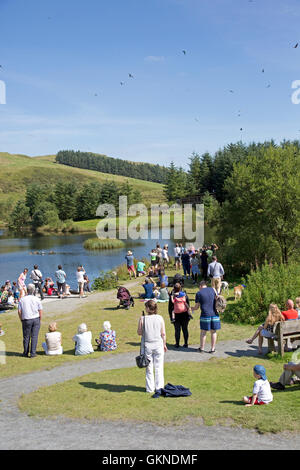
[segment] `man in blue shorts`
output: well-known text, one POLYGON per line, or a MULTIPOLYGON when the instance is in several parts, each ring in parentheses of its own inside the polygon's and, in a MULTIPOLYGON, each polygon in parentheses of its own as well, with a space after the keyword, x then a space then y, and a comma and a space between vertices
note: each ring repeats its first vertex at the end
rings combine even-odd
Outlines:
POLYGON ((217 313, 215 307, 216 291, 211 287, 207 287, 206 281, 202 280, 199 285, 199 290, 196 295, 195 301, 195 305, 192 309, 192 311, 197 311, 199 307, 201 308, 200 325, 200 347, 197 352, 203 352, 205 344, 207 331, 211 331, 211 348, 210 353, 214 353, 217 337, 217 332, 221 327, 219 315, 217 313))

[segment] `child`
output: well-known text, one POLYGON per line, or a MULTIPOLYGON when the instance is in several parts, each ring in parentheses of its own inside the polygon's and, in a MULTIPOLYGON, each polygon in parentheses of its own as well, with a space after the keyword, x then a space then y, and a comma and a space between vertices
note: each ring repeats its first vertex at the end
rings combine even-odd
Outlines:
POLYGON ((244 396, 243 399, 245 406, 262 405, 267 404, 273 401, 273 396, 271 390, 269 381, 267 380, 265 367, 261 365, 255 365, 253 369, 253 375, 256 380, 254 384, 252 397, 244 396))
POLYGON ((17 302, 19 298, 19 290, 16 282, 13 282, 12 290, 14 298, 15 303, 17 303, 17 302))
POLYGON ((180 284, 176 289, 176 290, 174 289, 172 296, 171 294, 171 299, 174 305, 174 308, 172 312, 171 318, 171 322, 174 323, 175 321, 175 315, 183 312, 187 312, 188 314, 189 319, 193 319, 190 308, 186 301, 186 293, 180 290, 177 290, 181 288, 180 284))
POLYGON ((13 294, 11 290, 9 290, 8 293, 7 303, 8 305, 12 305, 13 307, 14 303, 15 303, 13 294))

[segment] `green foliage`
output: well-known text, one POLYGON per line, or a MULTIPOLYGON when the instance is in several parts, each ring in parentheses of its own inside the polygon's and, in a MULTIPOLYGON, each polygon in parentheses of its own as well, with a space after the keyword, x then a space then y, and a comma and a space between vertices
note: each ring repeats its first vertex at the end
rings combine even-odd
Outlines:
POLYGON ((110 289, 115 288, 118 286, 118 279, 116 275, 111 272, 107 272, 101 271, 99 277, 95 279, 92 285, 92 289, 101 291, 110 289))
POLYGON ((56 158, 56 162, 66 165, 69 165, 75 167, 88 169, 118 175, 123 175, 129 177, 160 183, 165 182, 167 174, 167 169, 163 166, 146 163, 138 163, 110 157, 103 155, 77 151, 68 150, 58 151, 56 158))
POLYGON ((260 268, 255 271, 254 270, 241 281, 247 286, 243 291, 242 298, 233 304, 229 305, 224 314, 224 320, 229 321, 256 324, 264 321, 267 316, 270 304, 275 302, 281 310, 285 310, 285 304, 288 299, 296 300, 294 299, 300 295, 300 267, 297 263, 292 263, 287 265, 281 264, 272 266, 265 264, 260 268))
POLYGON ((291 255, 296 251, 300 234, 300 187, 298 183, 300 176, 300 152, 295 146, 287 145, 277 148, 272 146, 250 156, 242 163, 235 165, 231 176, 226 180, 225 187, 227 194, 227 201, 223 204, 220 230, 227 239, 234 238, 239 246, 247 250, 249 255, 245 256, 240 249, 240 261, 248 261, 251 253, 252 262, 260 265, 265 259, 277 261, 279 256, 282 262, 286 263, 291 255))
POLYGON ((12 212, 9 222, 9 229, 15 232, 22 232, 28 229, 30 225, 31 221, 30 214, 30 210, 26 205, 24 201, 18 201, 13 211, 12 212))
POLYGON ((106 238, 108 239, 91 238, 93 239, 86 239, 83 245, 85 249, 90 250, 100 250, 107 249, 122 248, 126 245, 125 244, 122 240, 116 239, 106 238))

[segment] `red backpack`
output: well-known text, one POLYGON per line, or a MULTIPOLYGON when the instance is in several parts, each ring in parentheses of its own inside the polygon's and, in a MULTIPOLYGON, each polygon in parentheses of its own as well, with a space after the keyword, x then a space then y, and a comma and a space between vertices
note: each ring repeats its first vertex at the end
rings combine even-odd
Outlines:
POLYGON ((186 312, 188 309, 186 301, 186 296, 179 297, 175 296, 173 297, 174 309, 174 313, 177 314, 186 312))

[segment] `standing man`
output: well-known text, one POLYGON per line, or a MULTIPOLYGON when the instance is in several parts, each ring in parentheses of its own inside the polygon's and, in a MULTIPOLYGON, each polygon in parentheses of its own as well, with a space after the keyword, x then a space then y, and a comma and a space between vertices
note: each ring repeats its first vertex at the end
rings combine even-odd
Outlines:
POLYGON ((212 287, 207 287, 206 281, 202 280, 199 285, 199 290, 196 295, 195 302, 195 306, 191 308, 193 312, 194 311, 201 307, 200 326, 200 347, 197 352, 203 352, 205 345, 207 331, 211 331, 211 348, 210 353, 214 353, 217 337, 217 332, 221 327, 220 318, 216 311, 215 306, 215 300, 216 296, 215 291, 212 287))
POLYGON ((18 309, 19 318, 22 323, 23 335, 23 357, 29 357, 29 348, 30 350, 30 358, 36 357, 36 351, 40 326, 42 315, 42 306, 41 302, 38 298, 34 296, 35 290, 34 284, 29 284, 27 288, 27 295, 21 298, 19 302, 18 309))
POLYGON ((217 257, 215 255, 212 257, 212 261, 208 266, 208 275, 211 279, 212 287, 213 289, 214 287, 219 295, 221 291, 221 282, 222 278, 224 275, 224 270, 222 264, 217 261, 217 257))
POLYGON ((39 291, 41 299, 42 301, 44 298, 44 296, 42 288, 43 279, 42 278, 42 274, 40 270, 38 269, 38 265, 34 265, 34 269, 31 272, 30 277, 33 282, 35 289, 34 296, 36 292, 37 289, 39 291))
POLYGON ((55 273, 55 275, 57 282, 58 290, 58 294, 59 298, 64 298, 65 294, 66 286, 66 273, 62 270, 62 266, 60 265, 58 265, 58 269, 55 273))

